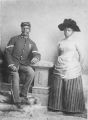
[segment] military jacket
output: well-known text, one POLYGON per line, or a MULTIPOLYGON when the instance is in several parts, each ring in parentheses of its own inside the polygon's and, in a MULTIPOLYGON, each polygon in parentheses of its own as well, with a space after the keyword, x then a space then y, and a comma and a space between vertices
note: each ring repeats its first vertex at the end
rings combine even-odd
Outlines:
POLYGON ((5 54, 8 65, 14 64, 16 67, 20 65, 20 64, 25 65, 30 65, 30 63, 33 57, 34 58, 35 57, 40 60, 40 56, 41 57, 38 51, 36 44, 29 38, 25 38, 25 37, 21 35, 17 35, 19 36, 12 37, 7 45, 5 52, 5 54))

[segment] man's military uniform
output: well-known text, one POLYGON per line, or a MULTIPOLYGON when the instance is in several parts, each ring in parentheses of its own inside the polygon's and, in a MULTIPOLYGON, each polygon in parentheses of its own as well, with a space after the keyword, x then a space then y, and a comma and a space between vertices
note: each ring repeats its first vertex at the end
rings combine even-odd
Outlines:
POLYGON ((21 34, 21 35, 16 36, 12 38, 11 39, 8 44, 6 48, 5 55, 6 55, 6 59, 8 64, 8 67, 12 65, 15 65, 18 70, 18 71, 17 71, 13 72, 15 71, 10 71, 11 74, 10 74, 12 77, 12 85, 14 100, 15 102, 19 102, 19 72, 17 72, 20 70, 24 71, 26 75, 27 79, 25 81, 25 85, 24 83, 23 88, 21 94, 21 95, 26 96, 27 96, 27 93, 28 89, 30 86, 33 80, 34 76, 34 71, 31 66, 31 62, 32 58, 38 58, 36 59, 40 60, 40 53, 39 55, 38 50, 35 43, 28 37, 21 34))
POLYGON ((35 43, 30 39, 28 38, 24 38, 24 36, 20 35, 12 38, 11 39, 6 48, 6 54, 8 65, 13 64, 17 67, 21 64, 23 65, 27 65, 26 66, 31 64, 31 59, 35 57, 40 60, 40 53, 39 55, 38 50, 35 43))

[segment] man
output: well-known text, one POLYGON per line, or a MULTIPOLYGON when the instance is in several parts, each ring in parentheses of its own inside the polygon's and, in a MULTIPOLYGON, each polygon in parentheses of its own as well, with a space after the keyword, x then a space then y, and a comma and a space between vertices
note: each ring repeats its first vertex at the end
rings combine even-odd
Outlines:
POLYGON ((39 55, 38 50, 35 43, 29 38, 29 34, 31 29, 31 24, 28 22, 22 22, 21 25, 21 33, 22 31, 21 35, 16 36, 11 38, 11 39, 8 44, 5 51, 6 61, 7 59, 8 66, 10 73, 12 81, 12 89, 14 102, 17 106, 19 109, 21 105, 21 101, 20 97, 24 97, 25 99, 25 103, 27 103, 27 93, 30 86, 33 80, 34 76, 34 71, 32 67, 30 66, 33 64, 37 63, 40 59, 40 53, 39 55), (26 77, 25 82, 23 86, 22 90, 19 94, 19 71, 23 71, 25 73, 26 77))

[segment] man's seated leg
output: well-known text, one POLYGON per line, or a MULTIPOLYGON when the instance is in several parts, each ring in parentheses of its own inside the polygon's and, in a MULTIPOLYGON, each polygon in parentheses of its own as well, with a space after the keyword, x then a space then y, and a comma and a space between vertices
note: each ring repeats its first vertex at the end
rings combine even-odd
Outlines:
POLYGON ((20 66, 19 70, 23 71, 25 74, 26 78, 23 83, 23 85, 20 95, 21 97, 25 97, 26 99, 27 95, 27 91, 28 92, 32 82, 33 82, 34 76, 34 71, 32 67, 28 66, 20 66))
POLYGON ((18 108, 21 108, 20 104, 21 102, 19 95, 19 75, 18 71, 16 72, 12 72, 11 70, 10 74, 12 87, 12 93, 15 106, 16 104, 18 108))

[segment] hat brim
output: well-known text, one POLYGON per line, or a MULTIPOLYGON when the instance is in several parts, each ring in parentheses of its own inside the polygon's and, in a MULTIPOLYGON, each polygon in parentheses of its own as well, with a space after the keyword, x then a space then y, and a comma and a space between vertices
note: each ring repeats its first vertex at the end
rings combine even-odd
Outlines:
POLYGON ((21 25, 21 27, 26 26, 31 27, 31 26, 30 22, 22 22, 21 25))
POLYGON ((75 26, 71 24, 67 24, 63 23, 64 24, 59 24, 58 27, 61 31, 64 31, 65 28, 72 28, 74 32, 75 31, 80 32, 80 30, 78 26, 76 24, 75 26))

